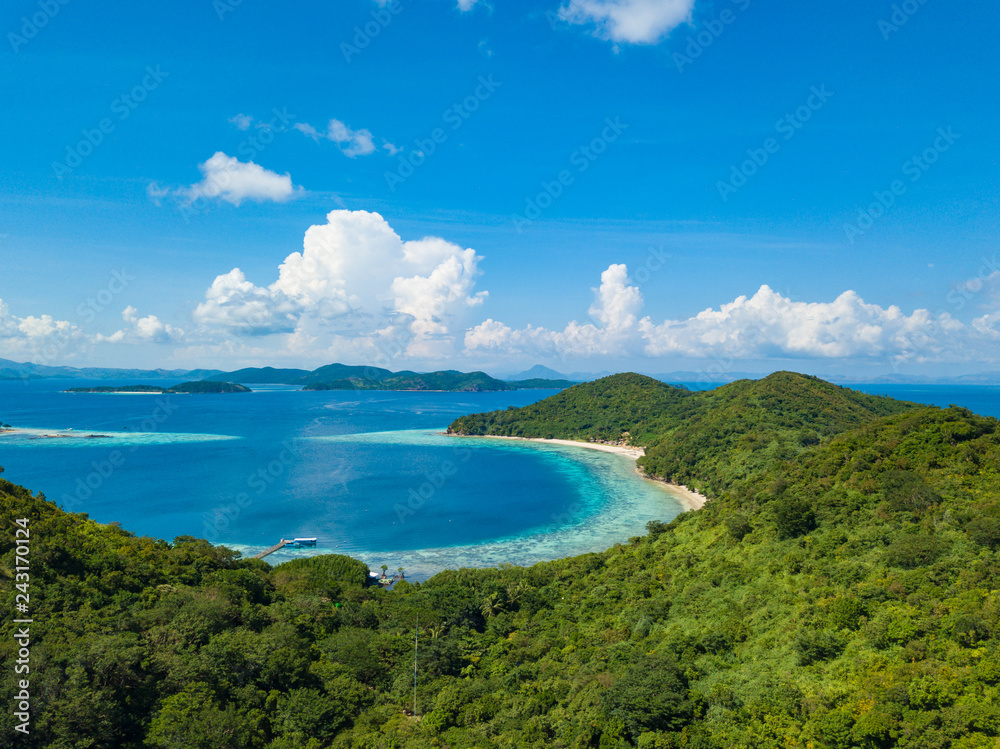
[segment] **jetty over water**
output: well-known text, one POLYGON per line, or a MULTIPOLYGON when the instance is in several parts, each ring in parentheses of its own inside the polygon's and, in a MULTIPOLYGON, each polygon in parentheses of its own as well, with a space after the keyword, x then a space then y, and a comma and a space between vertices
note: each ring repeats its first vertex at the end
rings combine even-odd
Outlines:
POLYGON ((310 546, 315 546, 317 542, 317 538, 296 538, 289 540, 282 538, 279 543, 253 556, 256 559, 262 559, 267 556, 278 551, 286 546, 293 548, 300 548, 310 546))

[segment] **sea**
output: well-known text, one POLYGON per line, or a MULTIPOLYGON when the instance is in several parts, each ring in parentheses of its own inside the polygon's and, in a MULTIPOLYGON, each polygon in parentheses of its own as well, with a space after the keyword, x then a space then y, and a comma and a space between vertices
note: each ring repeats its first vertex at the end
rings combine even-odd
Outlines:
MULTIPOLYGON (((285 538, 316 538, 316 547, 282 550, 267 557, 271 564, 318 553, 341 553, 361 559, 371 567, 405 568, 409 578, 420 579, 446 568, 526 564, 606 549, 643 533, 649 520, 668 522, 685 510, 680 498, 663 484, 640 478, 630 457, 581 448, 512 440, 455 437, 442 434, 450 422, 465 414, 527 405, 554 394, 552 390, 487 393, 304 391, 285 386, 256 386, 249 394, 183 395, 65 393, 66 388, 133 383, 108 381, 33 380, 0 382, 0 421, 25 431, 0 436, 0 461, 4 478, 42 493, 68 511, 85 513, 100 523, 118 523, 129 532, 167 540, 193 535, 253 556, 285 538)), ((851 385, 865 392, 940 406, 961 405, 981 414, 1000 417, 1000 387, 914 385, 851 385)), ((143 381, 169 387, 177 380, 143 381)))

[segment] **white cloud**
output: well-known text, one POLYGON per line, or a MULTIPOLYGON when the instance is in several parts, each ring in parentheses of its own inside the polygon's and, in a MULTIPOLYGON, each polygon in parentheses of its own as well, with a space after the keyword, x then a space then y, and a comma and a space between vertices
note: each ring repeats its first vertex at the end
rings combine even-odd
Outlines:
POLYGON ((93 339, 97 342, 120 343, 171 343, 179 340, 184 336, 184 331, 161 321, 154 315, 139 317, 137 309, 130 305, 125 308, 122 313, 122 319, 130 326, 107 336, 99 334, 93 339))
POLYGON ((365 129, 353 130, 341 121, 336 119, 330 119, 325 132, 321 132, 311 125, 304 123, 295 123, 293 127, 314 140, 325 139, 337 143, 343 153, 352 158, 358 156, 372 154, 376 149, 371 131, 365 129))
POLYGON ((800 302, 790 300, 765 285, 752 297, 743 296, 717 309, 708 309, 691 318, 654 325, 646 319, 641 326, 649 354, 654 356, 672 353, 695 357, 724 355, 745 358, 776 356, 798 358, 883 358, 932 360, 948 355, 953 348, 952 336, 963 331, 964 326, 945 313, 934 316, 926 310, 917 310, 907 316, 896 305, 886 308, 867 303, 853 291, 844 292, 832 302, 800 302))
POLYGON ((12 314, 7 304, 0 298, 0 356, 7 358, 16 358, 47 363, 73 350, 81 343, 86 343, 86 338, 78 325, 64 320, 57 320, 49 315, 19 317, 12 314))
POLYGON ((529 326, 522 330, 514 330, 503 324, 490 319, 467 332, 465 339, 466 349, 470 351, 484 350, 500 353, 520 352, 544 355, 576 356, 627 355, 637 353, 641 348, 638 330, 638 315, 643 305, 643 298, 638 288, 629 284, 626 265, 611 265, 601 276, 601 286, 594 290, 596 298, 588 313, 601 325, 571 321, 562 332, 529 326))
POLYGON ((249 129, 253 122, 253 118, 251 116, 240 113, 228 121, 240 130, 245 131, 249 129))
POLYGON ((199 199, 220 199, 239 207, 243 200, 285 202, 304 194, 304 188, 294 185, 288 173, 281 175, 264 168, 253 162, 243 162, 220 151, 198 166, 203 175, 203 180, 190 186, 175 189, 165 188, 155 183, 149 185, 147 192, 157 202, 164 197, 174 197, 189 204, 199 199))
POLYGON ((205 327, 225 330, 235 334, 253 336, 294 331, 302 309, 300 305, 287 298, 280 292, 254 286, 238 267, 227 273, 217 277, 205 294, 205 301, 197 305, 193 315, 196 322, 205 327))
POLYGON ((572 322, 560 331, 530 326, 516 330, 491 318, 469 330, 464 338, 468 353, 493 352, 571 357, 640 353, 647 357, 679 356, 688 358, 759 359, 768 358, 879 359, 897 362, 921 362, 996 358, 980 349, 989 336, 1000 340, 1000 313, 986 315, 967 326, 947 314, 917 310, 907 315, 894 305, 887 308, 867 303, 853 291, 847 291, 831 302, 802 302, 789 299, 764 285, 751 297, 741 296, 732 302, 702 312, 690 318, 655 323, 648 317, 638 319, 644 302, 638 289, 628 283, 627 270, 624 265, 612 265, 604 272, 594 305, 588 310, 598 325, 572 322))
POLYGON ((261 336, 280 333, 287 334, 286 345, 301 348, 313 356, 326 349, 333 356, 345 356, 347 352, 372 352, 391 344, 411 356, 449 356, 455 352, 455 339, 466 326, 470 310, 481 304, 487 293, 474 291, 481 259, 473 249, 464 249, 437 237, 404 242, 377 212, 339 210, 329 213, 326 224, 313 226, 305 234, 302 251, 289 254, 278 268, 277 279, 267 287, 252 284, 238 268, 216 278, 193 315, 205 335, 261 336))
POLYGON ((465 12, 469 11, 476 5, 479 0, 457 0, 457 6, 460 11, 465 12))
POLYGON ((695 0, 571 0, 559 10, 559 14, 562 19, 572 24, 594 25, 596 36, 618 43, 655 44, 677 27, 691 21, 695 0))
POLYGON ((627 265, 622 264, 610 266, 601 276, 601 287, 597 290, 598 298, 589 310, 590 315, 599 321, 609 330, 625 330, 633 328, 642 309, 644 302, 642 295, 638 288, 629 285, 627 265))

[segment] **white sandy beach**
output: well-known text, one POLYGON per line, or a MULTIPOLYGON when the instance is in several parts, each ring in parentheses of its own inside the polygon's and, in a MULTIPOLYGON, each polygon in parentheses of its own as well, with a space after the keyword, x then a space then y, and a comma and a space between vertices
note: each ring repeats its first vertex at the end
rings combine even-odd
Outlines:
MULTIPOLYGON (((558 439, 528 438, 490 435, 486 436, 469 435, 477 438, 518 440, 583 448, 627 456, 635 460, 646 455, 643 447, 630 447, 600 443, 558 439)), ((673 496, 688 510, 700 510, 710 499, 699 493, 692 491, 685 486, 674 484, 650 477, 641 471, 637 465, 636 472, 644 479, 658 483, 673 496)), ((465 436, 463 435, 449 435, 453 436, 465 436)))

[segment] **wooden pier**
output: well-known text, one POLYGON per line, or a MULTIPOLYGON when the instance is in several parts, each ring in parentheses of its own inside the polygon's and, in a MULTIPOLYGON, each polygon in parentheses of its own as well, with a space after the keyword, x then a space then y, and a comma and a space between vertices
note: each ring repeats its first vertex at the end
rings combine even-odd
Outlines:
POLYGON ((274 546, 269 548, 262 552, 255 555, 254 556, 255 559, 262 559, 267 556, 280 550, 290 542, 285 540, 286 539, 282 539, 279 543, 274 546))
POLYGON ((255 559, 262 559, 271 554, 276 552, 286 546, 294 548, 312 547, 316 546, 317 540, 314 536, 309 538, 295 538, 288 540, 282 538, 278 544, 254 556, 255 559))

